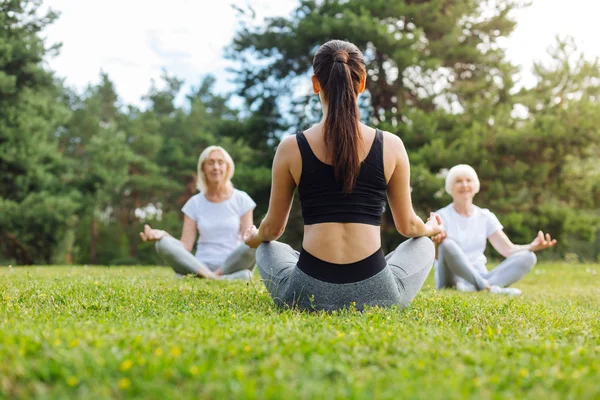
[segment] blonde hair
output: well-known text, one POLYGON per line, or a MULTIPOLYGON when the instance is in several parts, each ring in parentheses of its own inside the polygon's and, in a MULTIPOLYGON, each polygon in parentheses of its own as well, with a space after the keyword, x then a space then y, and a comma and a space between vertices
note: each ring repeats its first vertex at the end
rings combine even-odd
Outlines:
POLYGON ((198 161, 197 172, 197 182, 196 186, 200 193, 206 191, 207 182, 206 177, 202 168, 204 163, 208 158, 213 151, 220 151, 222 154, 228 167, 226 177, 225 177, 227 185, 232 186, 231 180, 234 174, 235 167, 232 159, 229 153, 222 147, 212 145, 203 150, 199 157, 198 161))
POLYGON ((445 189, 448 194, 452 196, 452 188, 458 176, 466 176, 472 179, 474 184, 475 193, 478 193, 480 189, 480 182, 477 175, 476 171, 470 166, 465 164, 460 164, 451 168, 448 172, 446 176, 445 183, 445 189))

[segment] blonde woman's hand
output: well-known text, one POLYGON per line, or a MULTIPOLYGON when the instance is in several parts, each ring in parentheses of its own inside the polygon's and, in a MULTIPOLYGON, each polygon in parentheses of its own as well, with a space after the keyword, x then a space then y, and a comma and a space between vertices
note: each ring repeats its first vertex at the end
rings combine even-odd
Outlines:
POLYGON ((163 237, 168 235, 167 231, 156 229, 152 229, 148 224, 144 224, 144 232, 140 232, 140 236, 143 241, 157 241, 161 239, 163 237))

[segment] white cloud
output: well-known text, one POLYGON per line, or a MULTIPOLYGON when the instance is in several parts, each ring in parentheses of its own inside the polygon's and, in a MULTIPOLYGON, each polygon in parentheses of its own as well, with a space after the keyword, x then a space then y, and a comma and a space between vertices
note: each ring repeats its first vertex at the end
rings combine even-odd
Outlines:
POLYGON ((597 19, 600 14, 600 2, 587 0, 534 0, 532 6, 516 11, 515 16, 517 25, 513 34, 506 41, 505 46, 509 59, 515 64, 520 66, 522 82, 526 87, 535 84, 531 71, 534 61, 548 61, 548 48, 556 43, 554 38, 558 35, 562 37, 569 35, 573 37, 578 48, 589 58, 600 57, 600 43, 598 39, 600 31, 597 19))

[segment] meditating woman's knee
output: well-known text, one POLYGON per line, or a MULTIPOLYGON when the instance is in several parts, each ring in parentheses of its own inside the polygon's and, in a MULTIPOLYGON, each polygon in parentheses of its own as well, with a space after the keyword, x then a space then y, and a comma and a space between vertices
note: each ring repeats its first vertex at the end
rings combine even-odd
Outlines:
POLYGON ((456 253, 461 251, 459 246, 453 239, 447 238, 440 243, 438 248, 442 251, 452 254, 456 254, 456 253))
POLYGON ((429 260, 431 265, 435 258, 435 247, 432 241, 427 237, 419 237, 417 238, 408 239, 414 247, 415 254, 416 253, 426 261, 429 260))
POLYGON ((526 251, 522 252, 517 254, 517 255, 521 260, 520 267, 529 271, 534 267, 537 262, 537 257, 535 253, 531 251, 526 251))
POLYGON ((290 246, 284 243, 279 242, 275 241, 269 242, 264 242, 259 245, 256 250, 256 260, 259 265, 264 264, 268 262, 284 262, 297 259, 296 251, 290 246))
POLYGON ((173 250, 173 246, 179 246, 181 245, 179 241, 170 236, 165 236, 159 240, 155 242, 155 248, 158 254, 161 255, 165 255, 171 253, 173 250))
POLYGON ((273 252, 276 242, 272 241, 274 242, 264 242, 259 245, 256 249, 256 261, 257 265, 264 265, 267 259, 270 258, 273 252))
POLYGON ((424 236, 422 237, 412 238, 408 240, 420 251, 425 252, 435 251, 435 248, 430 238, 424 236))

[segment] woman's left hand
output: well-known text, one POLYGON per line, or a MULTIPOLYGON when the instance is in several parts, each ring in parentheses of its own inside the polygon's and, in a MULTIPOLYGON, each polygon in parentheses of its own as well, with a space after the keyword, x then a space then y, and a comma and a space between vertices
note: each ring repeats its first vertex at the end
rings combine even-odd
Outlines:
POLYGON ((243 235, 243 239, 246 245, 250 247, 255 249, 260 245, 262 241, 260 239, 258 235, 259 232, 255 225, 250 226, 243 235))
POLYGON ((531 243, 528 249, 533 252, 545 249, 551 247, 555 245, 557 241, 551 238, 550 234, 546 233, 545 235, 540 229, 537 236, 531 243))

